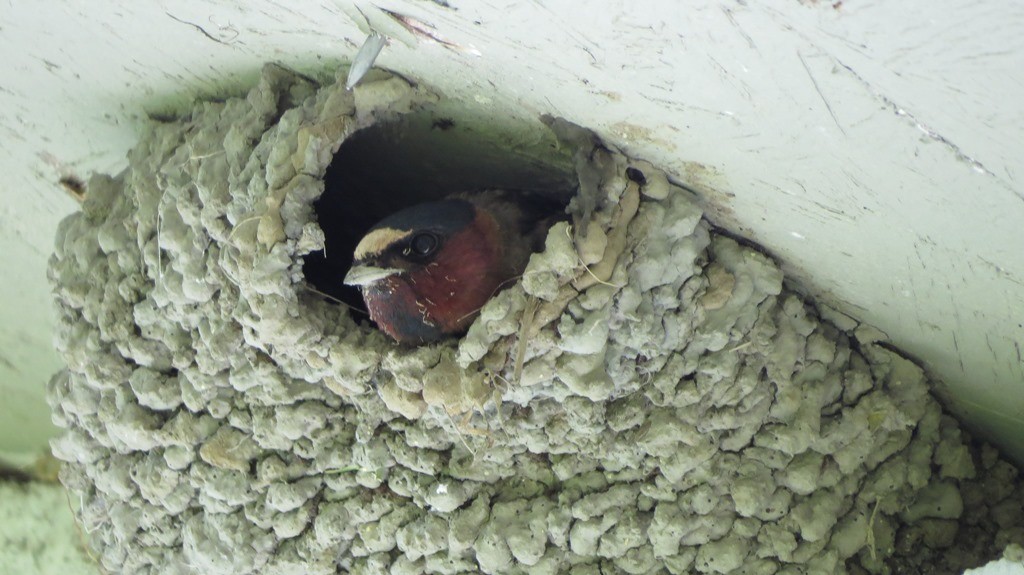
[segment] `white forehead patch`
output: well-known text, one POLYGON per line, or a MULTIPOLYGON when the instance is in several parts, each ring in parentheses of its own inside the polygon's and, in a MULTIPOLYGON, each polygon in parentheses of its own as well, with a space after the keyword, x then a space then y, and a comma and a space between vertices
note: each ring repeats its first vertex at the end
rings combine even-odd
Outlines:
POLYGON ((390 228, 381 228, 372 231, 361 240, 355 249, 354 254, 354 260, 358 262, 371 257, 379 255, 390 246, 412 234, 412 230, 401 230, 390 228))

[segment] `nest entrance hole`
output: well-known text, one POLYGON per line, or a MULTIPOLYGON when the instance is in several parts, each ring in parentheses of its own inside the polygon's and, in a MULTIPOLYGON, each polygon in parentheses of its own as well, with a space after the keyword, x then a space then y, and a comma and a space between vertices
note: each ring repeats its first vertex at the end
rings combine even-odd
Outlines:
POLYGON ((470 114, 462 115, 439 109, 428 109, 384 119, 351 135, 340 146, 326 172, 323 193, 314 205, 317 221, 325 236, 325 250, 311 253, 304 257, 303 270, 307 281, 318 291, 347 305, 357 321, 365 319, 365 305, 357 289, 344 285, 342 281, 352 263, 352 253, 357 243, 375 223, 397 210, 459 192, 496 188, 537 192, 549 195, 567 204, 574 193, 576 179, 572 167, 570 151, 560 147, 553 134, 538 121, 496 123, 493 118, 470 114))

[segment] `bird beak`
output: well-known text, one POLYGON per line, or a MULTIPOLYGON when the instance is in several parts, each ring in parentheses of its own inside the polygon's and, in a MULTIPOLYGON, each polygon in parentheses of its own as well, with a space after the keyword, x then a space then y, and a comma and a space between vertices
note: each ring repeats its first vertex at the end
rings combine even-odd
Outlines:
POLYGON ((366 265, 356 265, 351 268, 343 280, 345 284, 351 286, 368 286, 388 277, 402 273, 404 270, 392 268, 383 268, 366 265))

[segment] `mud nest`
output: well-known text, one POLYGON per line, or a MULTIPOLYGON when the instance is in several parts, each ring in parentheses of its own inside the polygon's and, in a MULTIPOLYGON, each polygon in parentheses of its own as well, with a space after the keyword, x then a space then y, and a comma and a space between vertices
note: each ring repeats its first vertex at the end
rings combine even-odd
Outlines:
POLYGON ((360 129, 438 105, 438 96, 397 76, 374 74, 351 93, 340 83, 322 86, 273 65, 246 97, 198 104, 186 119, 153 125, 130 155, 130 168, 118 176, 92 178, 83 210, 61 223, 51 269, 60 315, 58 346, 68 365, 48 386, 55 421, 66 430, 53 444, 84 531, 106 570, 129 573, 713 573, 951 573, 996 557, 1007 544, 1024 542, 1023 496, 1016 470, 991 447, 972 442, 929 394, 929 381, 915 364, 874 341, 864 328, 793 293, 770 257, 713 231, 690 193, 672 184, 655 167, 628 157, 566 122, 548 118, 579 190, 570 205, 574 223, 557 224, 519 282, 490 301, 464 338, 418 348, 394 345, 353 312, 306 282, 304 257, 323 257, 328 220, 318 219, 314 202, 327 192, 344 207, 345 187, 324 188, 324 178, 340 145, 360 129))

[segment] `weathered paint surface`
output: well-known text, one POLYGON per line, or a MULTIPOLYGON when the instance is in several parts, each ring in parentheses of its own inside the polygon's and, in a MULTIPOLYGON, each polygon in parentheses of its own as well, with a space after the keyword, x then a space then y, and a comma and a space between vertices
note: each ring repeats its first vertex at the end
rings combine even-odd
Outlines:
POLYGON ((578 2, 462 1, 435 2, 387 1, 353 7, 349 2, 185 1, 170 4, 90 2, 88 7, 48 0, 0 6, 0 134, 5 152, 0 159, 0 253, 8 274, 0 286, 0 453, 41 448, 49 432, 42 388, 59 363, 49 344, 53 321, 44 269, 57 222, 77 205, 57 182, 63 176, 118 171, 145 115, 200 96, 238 92, 268 59, 315 73, 354 55, 370 26, 392 37, 377 63, 429 83, 478 112, 529 117, 548 112, 587 126, 630 153, 655 163, 704 196, 716 223, 767 247, 808 292, 886 333, 893 343, 921 360, 947 387, 956 408, 1024 460, 1024 197, 1024 84, 1019 73, 1024 69, 1024 4, 954 0, 894 2, 696 1, 683 11, 676 2, 605 2, 582 9, 578 2), (375 5, 426 23, 445 45, 416 34, 375 5))

